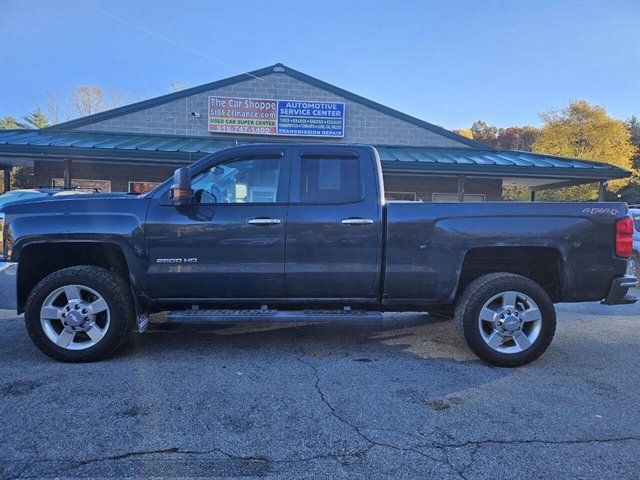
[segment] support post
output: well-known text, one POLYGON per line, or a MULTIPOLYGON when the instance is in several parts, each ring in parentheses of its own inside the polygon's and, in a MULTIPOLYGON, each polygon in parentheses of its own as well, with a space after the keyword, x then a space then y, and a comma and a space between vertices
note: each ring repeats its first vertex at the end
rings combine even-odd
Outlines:
POLYGON ((72 162, 70 158, 65 158, 64 161, 64 175, 63 173, 64 187, 66 189, 71 189, 72 187, 72 174, 71 170, 72 166, 72 162))
POLYGON ((530 190, 530 200, 531 202, 535 202, 536 198, 536 191, 534 190, 530 190))
POLYGON ((458 192, 457 190, 458 197, 458 201, 460 202, 464 202, 465 182, 465 177, 464 175, 460 175, 459 177, 458 175, 458 192))
POLYGON ((599 184, 599 192, 598 201, 603 202, 605 201, 606 194, 607 182, 602 180, 599 184))
POLYGON ((5 193, 10 191, 11 189, 11 173, 12 169, 11 167, 3 168, 4 172, 4 191, 5 193))

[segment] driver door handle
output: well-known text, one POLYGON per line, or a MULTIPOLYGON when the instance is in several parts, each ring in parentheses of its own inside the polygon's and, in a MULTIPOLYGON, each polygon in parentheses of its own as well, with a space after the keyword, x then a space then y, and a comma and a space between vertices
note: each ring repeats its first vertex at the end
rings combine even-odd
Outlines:
POLYGON ((365 225, 374 224, 373 220, 364 218, 347 218, 349 219, 344 219, 340 222, 344 225, 365 225))
POLYGON ((276 218, 256 218, 248 220, 248 223, 254 225, 276 225, 281 223, 281 220, 276 218))

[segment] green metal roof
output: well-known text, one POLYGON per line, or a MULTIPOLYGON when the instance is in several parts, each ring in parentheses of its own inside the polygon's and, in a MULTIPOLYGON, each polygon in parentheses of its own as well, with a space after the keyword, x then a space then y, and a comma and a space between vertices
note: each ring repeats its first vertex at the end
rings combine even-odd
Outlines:
MULTIPOLYGON (((143 163, 162 163, 177 164, 194 161, 208 154, 219 151, 230 146, 257 143, 240 138, 216 138, 116 133, 107 133, 44 129, 40 130, 0 130, 0 164, 2 158, 18 157, 35 159, 39 157, 50 158, 76 158, 115 161, 137 161, 143 163)), ((489 148, 457 148, 390 146, 376 146, 385 171, 428 171, 434 173, 448 173, 478 175, 513 176, 526 176, 563 179, 611 179, 628 177, 630 172, 609 164, 527 152, 497 150, 489 148)))

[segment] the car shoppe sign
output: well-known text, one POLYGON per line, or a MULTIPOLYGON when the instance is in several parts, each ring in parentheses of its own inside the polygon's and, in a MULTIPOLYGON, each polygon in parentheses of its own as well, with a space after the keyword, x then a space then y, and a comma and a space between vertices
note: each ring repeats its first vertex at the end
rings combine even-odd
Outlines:
POLYGON ((344 137, 344 130, 345 104, 338 102, 297 101, 289 100, 265 99, 224 97, 217 97, 211 96, 209 100, 209 132, 244 134, 325 137, 344 137))

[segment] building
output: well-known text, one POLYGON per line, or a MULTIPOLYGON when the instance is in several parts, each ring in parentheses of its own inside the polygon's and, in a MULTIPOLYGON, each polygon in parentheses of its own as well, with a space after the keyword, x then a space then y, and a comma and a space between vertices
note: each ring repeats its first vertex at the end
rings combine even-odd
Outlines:
POLYGON ((0 168, 9 169, 15 166, 34 166, 34 185, 137 192, 143 192, 169 177, 175 169, 228 146, 252 142, 300 141, 372 144, 378 148, 382 160, 387 198, 400 200, 441 201, 489 201, 502 199, 502 183, 521 183, 535 190, 593 182, 601 182, 630 175, 624 170, 607 164, 529 153, 496 150, 437 126, 385 106, 280 64, 70 121, 42 130, 0 130, 0 168))

